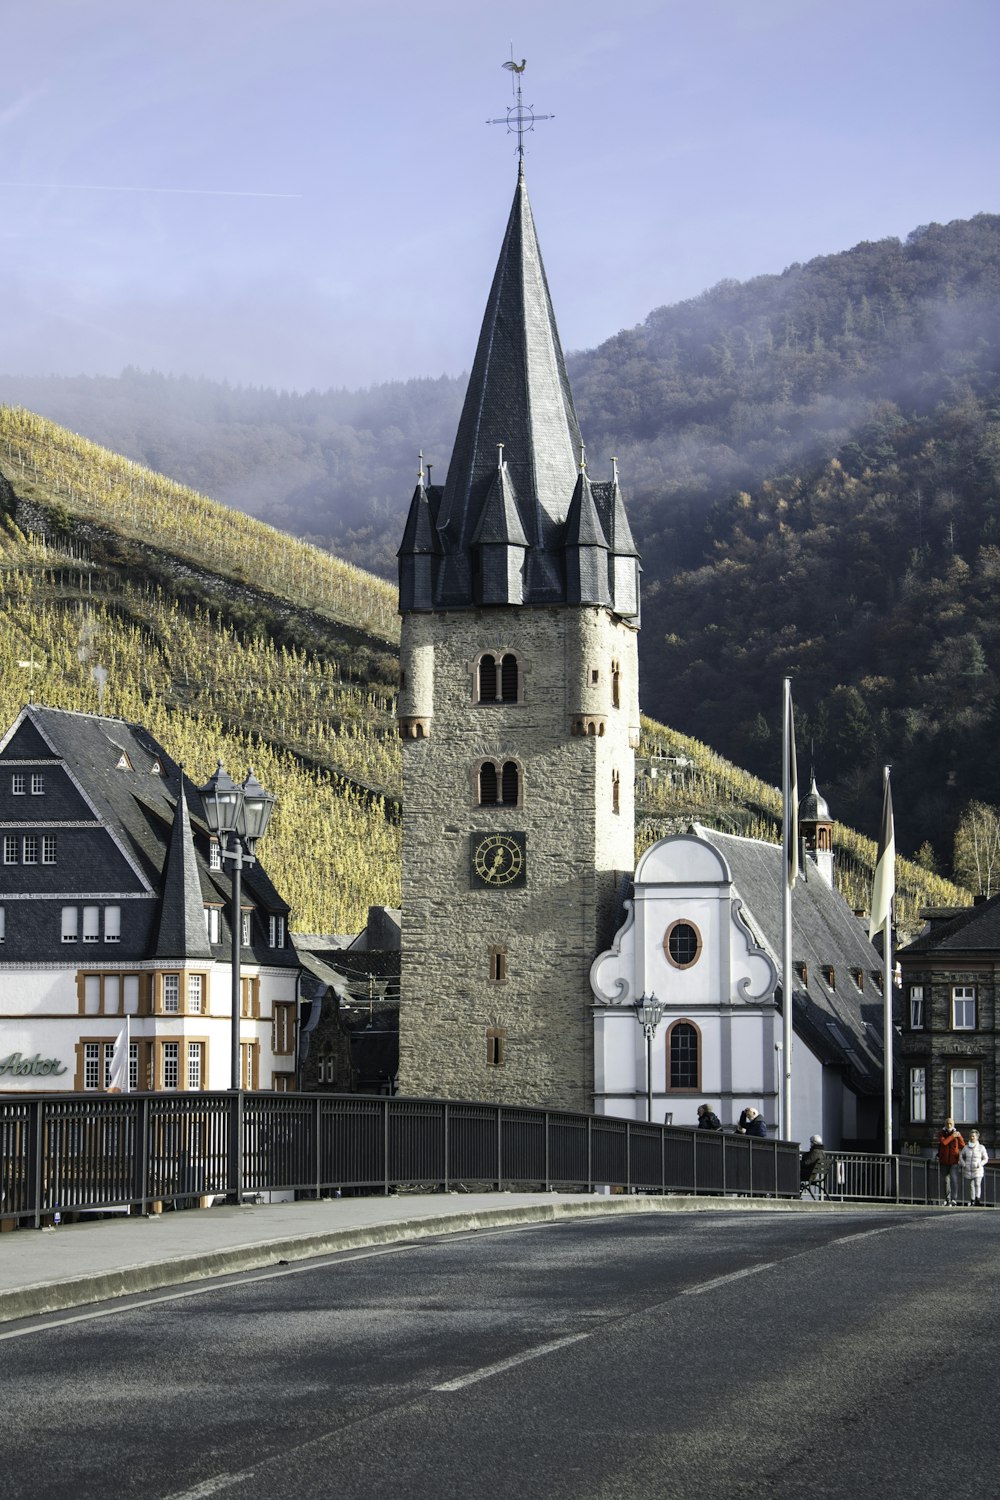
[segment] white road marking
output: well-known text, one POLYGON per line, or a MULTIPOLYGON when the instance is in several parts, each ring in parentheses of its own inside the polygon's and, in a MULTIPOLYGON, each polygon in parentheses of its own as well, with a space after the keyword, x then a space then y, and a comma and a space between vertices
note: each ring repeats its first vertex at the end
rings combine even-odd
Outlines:
MULTIPOLYGON (((775 1261, 761 1264, 743 1269, 692 1287, 687 1288, 679 1295, 698 1295, 712 1290, 716 1288, 786 1263, 782 1261, 775 1261)), ((796 1257, 786 1257, 791 1259, 796 1257)))
POLYGON ((835 1239, 829 1242, 829 1246, 840 1245, 890 1232, 902 1226, 898 1225, 890 1225, 875 1229, 862 1231, 835 1239))
POLYGON ((505 1372, 520 1365, 591 1337, 592 1332, 584 1332, 564 1337, 539 1346, 535 1346, 518 1354, 460 1377, 437 1385, 433 1389, 440 1392, 453 1392, 505 1372))

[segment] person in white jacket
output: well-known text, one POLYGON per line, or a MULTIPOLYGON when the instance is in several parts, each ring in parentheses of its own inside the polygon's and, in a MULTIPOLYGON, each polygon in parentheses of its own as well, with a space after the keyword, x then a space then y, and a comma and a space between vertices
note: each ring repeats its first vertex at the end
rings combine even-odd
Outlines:
POLYGON ((968 1189, 972 1206, 982 1205, 982 1188, 986 1163, 989 1159, 986 1148, 980 1143, 978 1131, 972 1130, 969 1135, 969 1141, 961 1150, 959 1160, 968 1189))

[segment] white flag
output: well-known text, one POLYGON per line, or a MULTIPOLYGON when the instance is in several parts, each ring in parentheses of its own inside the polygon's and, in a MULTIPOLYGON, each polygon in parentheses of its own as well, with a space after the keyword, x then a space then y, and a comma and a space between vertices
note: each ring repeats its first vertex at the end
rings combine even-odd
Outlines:
POLYGON ((882 930, 887 922, 891 923, 893 898, 895 893, 895 867, 894 822, 888 766, 884 775, 884 799, 877 862, 873 885, 869 931, 869 940, 882 930))
POLYGON ((125 1024, 116 1039, 112 1053, 108 1085, 108 1092, 128 1093, 130 1084, 130 1024, 127 1017, 125 1024))

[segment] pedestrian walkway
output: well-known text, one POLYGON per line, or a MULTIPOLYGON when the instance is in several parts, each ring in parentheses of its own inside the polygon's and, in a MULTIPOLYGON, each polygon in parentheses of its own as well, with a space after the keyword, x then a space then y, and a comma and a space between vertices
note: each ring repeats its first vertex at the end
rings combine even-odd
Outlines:
MULTIPOLYGON (((793 1200, 679 1196, 491 1192, 477 1193, 406 1194, 222 1206, 141 1217, 118 1215, 41 1230, 23 1229, 0 1235, 0 1323, 213 1277, 258 1269, 275 1264, 447 1233, 608 1214, 691 1211, 752 1211, 841 1212, 841 1205, 793 1200)), ((884 1210, 897 1205, 867 1205, 884 1210)))

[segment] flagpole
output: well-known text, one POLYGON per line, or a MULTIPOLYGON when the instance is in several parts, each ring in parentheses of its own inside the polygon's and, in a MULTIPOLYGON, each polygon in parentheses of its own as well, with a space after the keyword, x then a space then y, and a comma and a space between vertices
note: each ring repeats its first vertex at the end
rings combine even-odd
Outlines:
MULTIPOLYGON (((893 1015, 892 922, 892 897, 890 893, 883 929, 883 998, 885 1155, 892 1155, 893 1015)), ((890 768, 887 764, 884 768, 884 798, 889 801, 891 820, 891 795, 889 789, 890 768)), ((893 869, 890 889, 894 895, 894 873, 893 869)), ((891 846, 894 861, 894 831, 891 846)))
POLYGON ((797 795, 791 697, 791 679, 786 677, 783 686, 783 739, 782 762, 783 816, 782 823, 783 864, 782 973, 782 1085, 780 1105, 779 1136, 786 1140, 792 1137, 792 1019, 793 999, 792 942, 792 888, 798 872, 797 795))
POLYGON ((892 1156, 893 1017, 892 914, 895 886, 895 851, 894 826, 890 780, 891 767, 886 765, 883 771, 884 793, 881 825, 875 874, 873 882, 869 936, 871 942, 879 931, 882 935, 884 1088, 883 1097, 885 1155, 892 1156))

